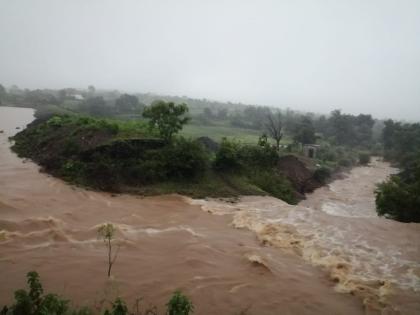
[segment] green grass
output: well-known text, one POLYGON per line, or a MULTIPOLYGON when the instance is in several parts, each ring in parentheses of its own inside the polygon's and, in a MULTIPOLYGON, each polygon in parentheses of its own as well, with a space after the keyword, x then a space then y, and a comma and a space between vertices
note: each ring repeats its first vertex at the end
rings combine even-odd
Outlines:
POLYGON ((232 175, 222 176, 216 173, 212 170, 208 170, 206 174, 200 179, 189 181, 168 181, 154 184, 150 184, 142 187, 125 187, 124 191, 131 193, 138 194, 146 196, 168 194, 176 193, 189 196, 193 198, 200 198, 213 197, 217 198, 232 197, 238 197, 242 195, 265 195, 269 194, 249 182, 245 177, 232 175))
MULTIPOLYGON (((214 140, 219 142, 225 137, 231 140, 235 139, 248 144, 257 144, 262 132, 257 130, 233 127, 226 125, 213 125, 209 126, 192 124, 186 124, 180 134, 187 137, 196 138, 206 136, 211 138, 214 140)), ((291 138, 285 135, 281 142, 283 144, 288 144, 292 142, 291 138)), ((274 143, 271 139, 270 141, 274 143)))

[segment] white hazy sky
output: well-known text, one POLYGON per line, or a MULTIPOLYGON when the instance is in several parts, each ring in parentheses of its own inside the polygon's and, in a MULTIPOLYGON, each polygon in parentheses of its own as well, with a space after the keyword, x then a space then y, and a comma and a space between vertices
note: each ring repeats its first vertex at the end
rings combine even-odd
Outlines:
POLYGON ((375 116, 414 120, 420 120, 420 0, 205 0, 71 0, 0 0, 0 84, 32 88, 85 87, 91 83, 98 88, 114 88, 128 91, 151 92, 275 106, 319 112, 328 112, 336 108, 352 113, 371 113, 375 116))

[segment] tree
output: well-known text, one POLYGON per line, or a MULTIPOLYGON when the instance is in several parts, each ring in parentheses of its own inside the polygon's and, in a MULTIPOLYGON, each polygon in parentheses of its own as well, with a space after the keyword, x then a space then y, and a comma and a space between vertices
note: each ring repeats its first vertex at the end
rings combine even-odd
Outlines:
POLYGON ((225 108, 220 108, 222 109, 218 109, 217 114, 217 118, 221 120, 225 119, 227 118, 228 110, 225 108))
POLYGON ((209 119, 213 119, 213 115, 214 116, 212 111, 211 108, 206 107, 205 109, 204 107, 203 113, 204 117, 205 117, 209 119))
POLYGON ((184 124, 185 124, 189 121, 189 117, 185 116, 188 111, 188 106, 184 103, 176 105, 175 103, 171 102, 167 102, 160 100, 152 103, 151 106, 145 107, 143 114, 144 117, 149 119, 149 124, 150 128, 157 128, 161 137, 167 142, 171 141, 174 134, 181 130, 184 124))
POLYGON ((117 249, 113 256, 112 251, 112 241, 114 238, 116 229, 115 228, 111 223, 101 225, 98 229, 98 236, 103 239, 107 247, 108 251, 108 270, 107 274, 109 278, 111 274, 111 269, 116 260, 118 254, 119 248, 118 246, 117 249))
POLYGON ((86 100, 82 103, 79 105, 80 110, 89 113, 90 115, 97 116, 106 116, 110 114, 110 108, 106 106, 106 105, 105 101, 103 97, 94 97, 86 100))
POLYGON ((25 100, 33 105, 43 105, 54 104, 58 104, 58 101, 56 97, 47 91, 38 89, 30 91, 28 89, 25 93, 25 100))
POLYGON ((58 99, 60 103, 63 103, 67 96, 67 90, 65 89, 60 89, 58 92, 58 99))
POLYGON ((88 95, 91 97, 95 94, 96 90, 94 86, 93 85, 89 85, 88 88, 88 95))
POLYGON ((393 146, 394 136, 396 132, 396 129, 400 126, 396 124, 393 120, 389 119, 384 122, 384 128, 382 132, 382 139, 385 151, 386 150, 391 150, 393 146))
POLYGON ((0 105, 2 102, 2 100, 4 100, 7 94, 6 90, 3 85, 0 84, 0 105))
POLYGON ((117 109, 120 113, 129 112, 136 112, 141 110, 144 106, 145 105, 141 104, 136 96, 127 94, 123 94, 116 100, 115 105, 117 109))
POLYGON ((279 151, 280 146, 280 142, 283 136, 282 129, 282 117, 280 112, 279 112, 275 114, 271 114, 267 115, 267 119, 266 128, 268 132, 269 136, 275 140, 276 144, 277 151, 279 151))
POLYGON ((314 127, 311 119, 307 117, 304 117, 299 125, 297 126, 296 131, 294 138, 295 141, 304 144, 312 144, 316 142, 315 128, 314 127))

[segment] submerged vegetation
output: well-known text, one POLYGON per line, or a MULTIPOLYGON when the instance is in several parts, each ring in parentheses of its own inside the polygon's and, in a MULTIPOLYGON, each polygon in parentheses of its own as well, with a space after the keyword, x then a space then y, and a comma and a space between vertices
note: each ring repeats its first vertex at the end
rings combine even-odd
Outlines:
MULTIPOLYGON (((32 271, 27 273, 27 283, 29 287, 29 291, 22 289, 15 291, 14 297, 16 301, 10 306, 4 306, 0 311, 0 315, 91 315, 95 314, 112 315, 158 315, 157 307, 149 307, 142 311, 138 302, 134 310, 129 310, 124 300, 118 297, 113 301, 109 302, 110 309, 103 305, 101 307, 93 309, 88 307, 76 308, 70 306, 70 301, 54 293, 44 294, 44 290, 37 272, 32 271)), ((188 315, 193 313, 194 306, 191 300, 179 291, 175 291, 173 295, 166 305, 166 315, 188 315)))

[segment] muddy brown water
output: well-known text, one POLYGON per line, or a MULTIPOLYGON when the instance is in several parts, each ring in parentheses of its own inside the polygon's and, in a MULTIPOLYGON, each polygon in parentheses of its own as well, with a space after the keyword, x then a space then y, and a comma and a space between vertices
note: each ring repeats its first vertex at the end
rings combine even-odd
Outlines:
POLYGON ((8 138, 33 119, 33 111, 29 109, 0 107, 0 158, 0 304, 11 303, 14 290, 25 287, 25 273, 33 269, 39 272, 46 290, 59 293, 70 299, 77 305, 98 305, 117 296, 123 296, 131 304, 140 296, 148 304, 158 305, 160 312, 174 289, 180 289, 191 297, 196 307, 195 314, 236 314, 246 309, 249 314, 418 314, 420 309, 420 224, 404 224, 377 217, 374 208, 373 191, 376 182, 383 180, 395 170, 385 163, 375 160, 370 167, 354 168, 347 177, 317 190, 297 206, 290 206, 279 200, 268 197, 245 197, 235 202, 216 200, 194 200, 176 195, 144 198, 130 195, 112 195, 71 186, 42 172, 34 163, 19 158, 10 151, 8 138), (111 221, 117 228, 117 242, 120 247, 119 255, 112 271, 112 279, 106 279, 107 259, 105 245, 97 237, 96 231, 99 225, 111 221))

